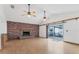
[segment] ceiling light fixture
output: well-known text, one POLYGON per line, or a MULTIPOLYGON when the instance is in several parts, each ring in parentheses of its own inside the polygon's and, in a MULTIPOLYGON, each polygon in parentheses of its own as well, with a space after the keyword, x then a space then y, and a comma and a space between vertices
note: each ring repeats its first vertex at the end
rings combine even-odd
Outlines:
POLYGON ((14 5, 12 4, 10 5, 12 9, 14 9, 14 5))
POLYGON ((43 20, 46 21, 46 11, 44 9, 44 15, 43 20))
POLYGON ((28 4, 28 11, 27 14, 29 18, 31 15, 30 8, 30 4, 28 4))
POLYGON ((28 4, 28 8, 27 11, 23 11, 26 13, 22 15, 25 16, 27 15, 29 17, 34 16, 35 18, 36 14, 36 13, 33 9, 31 12, 31 4, 28 4))

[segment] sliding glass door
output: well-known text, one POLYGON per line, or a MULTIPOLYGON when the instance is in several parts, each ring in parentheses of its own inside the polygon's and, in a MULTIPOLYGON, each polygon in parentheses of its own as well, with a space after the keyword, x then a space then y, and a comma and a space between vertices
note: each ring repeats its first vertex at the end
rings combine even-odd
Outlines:
POLYGON ((63 24, 50 24, 52 25, 48 25, 48 37, 53 38, 63 38, 63 24))

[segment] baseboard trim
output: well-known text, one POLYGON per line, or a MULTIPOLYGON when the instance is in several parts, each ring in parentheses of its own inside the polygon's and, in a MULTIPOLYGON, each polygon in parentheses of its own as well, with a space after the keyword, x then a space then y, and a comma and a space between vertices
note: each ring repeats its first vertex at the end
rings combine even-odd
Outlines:
POLYGON ((41 38, 48 38, 46 37, 38 37, 41 38))
POLYGON ((78 43, 71 42, 65 41, 64 42, 72 44, 79 45, 78 43))

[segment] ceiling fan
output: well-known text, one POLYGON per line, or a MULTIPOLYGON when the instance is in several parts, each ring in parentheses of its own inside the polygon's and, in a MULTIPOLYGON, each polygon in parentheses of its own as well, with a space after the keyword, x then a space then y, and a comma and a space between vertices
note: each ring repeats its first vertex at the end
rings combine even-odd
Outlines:
POLYGON ((28 4, 28 11, 23 11, 26 13, 22 15, 25 16, 29 16, 27 17, 34 16, 35 17, 36 16, 36 12, 35 11, 31 11, 31 10, 30 6, 32 5, 28 4))

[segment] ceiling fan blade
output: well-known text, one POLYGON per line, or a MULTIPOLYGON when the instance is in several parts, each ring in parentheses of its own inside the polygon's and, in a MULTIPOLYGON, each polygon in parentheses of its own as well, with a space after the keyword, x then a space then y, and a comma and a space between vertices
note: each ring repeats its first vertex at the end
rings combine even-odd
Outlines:
POLYGON ((35 15, 31 15, 35 17, 37 16, 35 15))
POLYGON ((36 16, 36 12, 34 11, 32 12, 31 13, 32 16, 36 16))
MULTIPOLYGON (((32 13, 29 15, 36 17, 36 13, 37 12, 33 11, 29 13, 32 13)), ((28 14, 28 12, 24 10, 24 13, 26 13, 21 16, 27 16, 28 14)))

